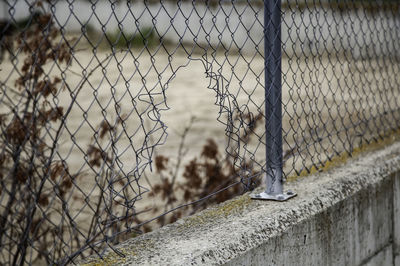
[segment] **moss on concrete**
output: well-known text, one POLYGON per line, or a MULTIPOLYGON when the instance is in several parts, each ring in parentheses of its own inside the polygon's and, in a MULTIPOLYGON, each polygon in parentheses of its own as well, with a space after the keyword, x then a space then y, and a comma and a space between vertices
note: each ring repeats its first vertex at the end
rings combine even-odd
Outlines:
POLYGON ((287 178, 287 181, 293 181, 300 177, 300 178, 314 174, 318 172, 326 171, 334 167, 340 166, 347 162, 351 158, 356 158, 365 152, 369 152, 377 150, 382 148, 395 142, 396 141, 400 140, 400 128, 396 130, 384 137, 376 140, 369 143, 364 144, 359 147, 354 148, 352 152, 350 153, 346 151, 341 153, 327 161, 318 165, 314 165, 308 169, 304 169, 298 174, 292 175, 287 178))
POLYGON ((154 241, 148 239, 144 239, 146 240, 139 241, 130 247, 126 248, 126 247, 117 249, 120 254, 118 254, 115 252, 110 251, 112 252, 107 253, 107 255, 102 258, 99 258, 89 259, 87 263, 80 265, 83 266, 103 266, 120 265, 125 263, 129 260, 128 257, 134 257, 138 255, 141 251, 146 249, 150 249, 154 247, 154 241))
MULTIPOLYGON (((183 219, 183 223, 177 226, 177 230, 188 228, 194 226, 199 226, 207 223, 222 217, 227 217, 232 214, 238 213, 241 211, 252 202, 248 195, 243 195, 231 200, 230 200, 215 207, 205 210, 200 213, 193 216, 189 217, 183 219)), ((140 240, 136 242, 134 246, 126 248, 118 248, 118 252, 124 255, 122 256, 112 251, 102 258, 94 258, 81 266, 104 266, 119 265, 124 263, 127 261, 127 257, 137 256, 139 252, 153 248, 154 248, 154 242, 149 240, 140 240)))
POLYGON ((127 254, 126 250, 122 249, 118 249, 118 251, 122 253, 125 256, 120 256, 120 255, 114 252, 111 252, 102 258, 98 258, 91 260, 84 264, 81 265, 84 266, 94 266, 115 265, 120 264, 126 262, 126 258, 127 254))
POLYGON ((205 210, 199 214, 194 216, 188 217, 184 219, 184 223, 177 227, 180 228, 185 228, 193 226, 196 226, 207 223, 218 218, 226 217, 232 214, 237 213, 243 210, 247 206, 251 203, 251 199, 247 195, 243 195, 213 208, 205 210))

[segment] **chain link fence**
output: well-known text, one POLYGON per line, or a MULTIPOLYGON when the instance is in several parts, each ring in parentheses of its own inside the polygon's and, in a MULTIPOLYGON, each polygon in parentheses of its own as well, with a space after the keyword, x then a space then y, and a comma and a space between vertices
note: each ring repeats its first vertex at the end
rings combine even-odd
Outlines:
POLYGON ((105 247, 113 248, 117 243, 257 187, 268 169, 282 169, 282 177, 271 173, 271 181, 321 170, 334 159, 394 133, 399 129, 400 113, 399 95, 400 5, 397 1, 262 1, 258 0, 206 1, 83 1, 57 1, 12 0, 0 2, 0 264, 73 264, 93 254, 101 257, 105 247))

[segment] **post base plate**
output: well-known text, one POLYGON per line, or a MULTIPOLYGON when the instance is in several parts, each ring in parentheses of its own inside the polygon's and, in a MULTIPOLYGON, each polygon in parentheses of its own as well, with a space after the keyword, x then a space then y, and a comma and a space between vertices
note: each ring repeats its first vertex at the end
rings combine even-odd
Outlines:
POLYGON ((285 201, 291 198, 296 196, 297 194, 292 191, 288 190, 290 191, 285 192, 282 194, 269 194, 265 192, 263 192, 258 194, 254 194, 250 195, 251 199, 268 200, 281 201, 285 201))

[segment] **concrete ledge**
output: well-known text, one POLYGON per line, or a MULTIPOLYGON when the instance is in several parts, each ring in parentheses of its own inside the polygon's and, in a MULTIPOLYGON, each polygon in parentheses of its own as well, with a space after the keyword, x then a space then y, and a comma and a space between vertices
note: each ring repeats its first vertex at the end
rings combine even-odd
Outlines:
POLYGON ((195 265, 199 264, 258 265, 389 265, 400 264, 400 179, 400 143, 394 143, 385 149, 367 154, 359 159, 350 161, 345 165, 326 172, 317 174, 286 184, 286 188, 297 192, 298 196, 286 202, 275 202, 250 200, 247 194, 152 232, 133 239, 122 244, 117 248, 125 255, 124 259, 111 252, 106 254, 103 261, 97 259, 87 262, 91 264, 103 263, 109 265, 195 265))

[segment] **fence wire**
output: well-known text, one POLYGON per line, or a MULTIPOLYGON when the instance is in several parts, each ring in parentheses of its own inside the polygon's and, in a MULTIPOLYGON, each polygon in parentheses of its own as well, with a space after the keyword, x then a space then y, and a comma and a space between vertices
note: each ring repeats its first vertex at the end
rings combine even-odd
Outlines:
MULTIPOLYGON (((265 35, 263 0, 204 1, 110 1, 59 1, 9 0, 0 3, 0 264, 60 264, 75 263, 93 254, 101 257, 106 247, 112 248, 122 241, 257 187, 266 168, 266 131, 274 130, 265 125, 267 108, 282 109, 283 178, 324 169, 332 160, 396 132, 399 128, 400 111, 399 98, 400 4, 396 1, 281 1, 281 36, 273 39, 281 45, 281 72, 265 73, 265 63, 273 54, 264 56, 264 42, 274 37, 265 35), (281 102, 266 102, 265 75, 281 79, 282 90, 281 102)), ((266 18, 265 24, 274 23, 266 18)))

